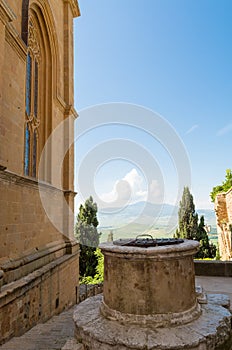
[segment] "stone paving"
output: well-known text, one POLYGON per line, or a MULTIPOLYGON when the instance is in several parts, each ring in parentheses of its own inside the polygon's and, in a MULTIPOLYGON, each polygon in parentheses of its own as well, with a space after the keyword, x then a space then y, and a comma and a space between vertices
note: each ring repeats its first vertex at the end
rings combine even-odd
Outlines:
POLYGON ((229 295, 230 299, 230 309, 232 312, 232 278, 230 277, 216 277, 200 276, 196 276, 196 285, 201 285, 204 290, 209 293, 214 294, 214 293, 219 294, 225 294, 229 295))
POLYGON ((63 348, 67 342, 73 338, 74 330, 74 324, 72 318, 74 308, 72 308, 56 316, 53 317, 44 324, 39 324, 27 332, 22 336, 13 338, 6 343, 4 345, 0 346, 1 350, 59 350, 63 348))
MULTIPOLYGON (((82 350, 81 346, 76 344, 74 338, 74 332, 73 313, 74 307, 56 316, 55 316, 44 324, 39 324, 26 333, 22 336, 13 338, 0 347, 1 350, 82 350)), ((206 291, 213 293, 225 293, 230 295, 232 306, 232 278, 226 277, 209 277, 201 276, 196 278, 196 285, 201 284, 206 291)))

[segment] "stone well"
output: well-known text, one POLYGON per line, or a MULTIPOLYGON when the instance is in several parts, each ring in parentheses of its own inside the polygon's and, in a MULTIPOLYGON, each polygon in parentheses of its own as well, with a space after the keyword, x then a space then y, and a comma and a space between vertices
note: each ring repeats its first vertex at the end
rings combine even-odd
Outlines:
POLYGON ((139 246, 127 246, 122 239, 122 244, 104 243, 100 247, 104 255, 104 284, 103 295, 90 298, 77 306, 74 313, 74 319, 76 326, 76 339, 82 343, 85 350, 99 349, 106 350, 146 349, 167 350, 189 349, 194 350, 231 350, 229 343, 231 331, 231 313, 221 305, 229 304, 224 295, 209 298, 209 302, 203 305, 199 304, 195 288, 195 278, 193 257, 196 253, 199 245, 197 241, 184 240, 180 244, 156 246, 146 248, 139 246))
POLYGON ((187 240, 181 244, 145 248, 130 246, 120 246, 107 243, 101 244, 101 249, 104 255, 104 298, 101 307, 102 314, 109 319, 116 320, 120 322, 141 323, 145 324, 150 323, 154 326, 160 327, 176 324, 183 324, 189 322, 198 317, 201 311, 200 307, 197 301, 195 290, 195 281, 193 257, 197 251, 199 242, 187 240))

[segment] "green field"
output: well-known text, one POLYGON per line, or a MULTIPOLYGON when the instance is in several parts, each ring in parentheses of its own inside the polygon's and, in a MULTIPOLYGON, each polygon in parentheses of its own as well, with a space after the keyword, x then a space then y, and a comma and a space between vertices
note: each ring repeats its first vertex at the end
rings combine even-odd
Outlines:
MULTIPOLYGON (((171 232, 167 233, 165 230, 165 226, 161 227, 147 227, 147 225, 140 224, 136 223, 132 223, 121 227, 113 229, 114 228, 101 229, 102 234, 100 238, 100 243, 107 241, 109 235, 112 230, 113 234, 113 239, 116 240, 121 238, 122 239, 135 238, 137 235, 142 234, 149 234, 153 236, 153 238, 172 238, 175 232, 175 230, 171 232)), ((216 245, 218 244, 218 238, 217 234, 216 229, 212 229, 212 233, 209 233, 209 238, 212 243, 216 245)))
POLYGON ((145 225, 141 224, 134 223, 115 229, 103 229, 101 230, 102 234, 100 239, 101 243, 107 241, 108 236, 112 230, 113 232, 113 238, 114 240, 122 238, 135 238, 137 235, 142 234, 149 234, 153 236, 153 238, 169 238, 173 237, 174 232, 172 233, 167 234, 165 230, 165 227, 150 227, 150 228, 145 225))

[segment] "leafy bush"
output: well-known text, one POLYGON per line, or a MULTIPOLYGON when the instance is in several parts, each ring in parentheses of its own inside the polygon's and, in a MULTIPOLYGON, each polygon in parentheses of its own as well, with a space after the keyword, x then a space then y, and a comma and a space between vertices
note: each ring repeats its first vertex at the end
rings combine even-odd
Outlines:
POLYGON ((104 257, 99 248, 98 247, 94 253, 97 259, 96 274, 95 273, 94 277, 90 276, 85 276, 80 278, 80 284, 98 284, 103 282, 104 278, 104 257))
POLYGON ((227 169, 226 172, 225 181, 223 181, 221 185, 216 185, 218 186, 213 187, 212 192, 211 191, 210 195, 212 202, 216 202, 215 201, 217 194, 224 192, 227 192, 231 187, 232 189, 232 173, 231 169, 227 169))

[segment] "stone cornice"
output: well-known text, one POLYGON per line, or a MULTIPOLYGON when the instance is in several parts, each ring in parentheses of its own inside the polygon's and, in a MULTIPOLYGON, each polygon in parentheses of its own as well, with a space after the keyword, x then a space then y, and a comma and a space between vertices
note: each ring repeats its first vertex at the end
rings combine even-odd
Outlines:
POLYGON ((64 3, 69 3, 71 7, 73 15, 73 17, 78 17, 80 16, 80 12, 79 5, 77 0, 64 0, 64 3))
POLYGON ((0 0, 0 20, 5 24, 14 20, 15 18, 16 20, 16 15, 14 13, 8 5, 5 0, 0 0))
POLYGON ((64 190, 64 195, 67 196, 72 196, 74 198, 77 194, 78 193, 71 190, 64 190))
POLYGON ((23 61, 27 60, 26 59, 27 52, 27 48, 25 44, 19 35, 17 31, 11 23, 8 23, 6 26, 6 40, 8 43, 14 50, 23 61))
POLYGON ((45 190, 49 190, 57 192, 64 192, 63 190, 56 187, 51 184, 47 183, 48 182, 39 181, 39 183, 37 179, 16 174, 7 170, 1 170, 0 168, 0 180, 6 181, 13 184, 21 186, 25 186, 36 189, 42 188, 45 190))

